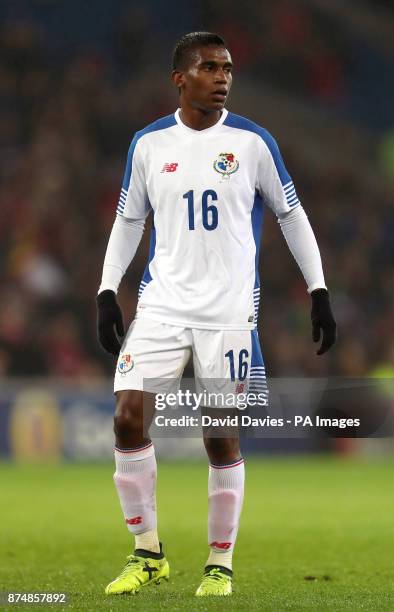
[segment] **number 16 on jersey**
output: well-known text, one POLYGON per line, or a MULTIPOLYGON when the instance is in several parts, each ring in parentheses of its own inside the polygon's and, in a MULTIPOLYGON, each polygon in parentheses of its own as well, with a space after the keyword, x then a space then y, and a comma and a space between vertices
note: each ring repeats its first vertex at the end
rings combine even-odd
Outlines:
MULTIPOLYGON (((205 190, 202 195, 202 200, 201 204, 202 210, 202 225, 206 230, 211 231, 217 228, 218 224, 218 209, 212 202, 218 200, 217 193, 213 190, 205 190)), ((188 203, 188 214, 189 230, 195 230, 195 204, 194 191, 191 190, 183 195, 183 199, 186 199, 188 203)))

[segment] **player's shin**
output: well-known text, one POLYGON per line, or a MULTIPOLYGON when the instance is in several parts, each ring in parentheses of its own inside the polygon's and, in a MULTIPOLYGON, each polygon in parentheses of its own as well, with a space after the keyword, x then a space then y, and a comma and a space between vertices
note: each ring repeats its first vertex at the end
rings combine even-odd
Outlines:
POLYGON ((127 527, 130 532, 135 535, 135 548, 160 553, 160 548, 157 531, 156 500, 156 489, 157 471, 155 454, 152 442, 141 447, 130 449, 123 449, 115 448, 116 471, 114 475, 114 480, 127 527))
POLYGON ((232 570, 232 558, 244 496, 244 459, 240 459, 229 465, 210 465, 209 470, 208 491, 209 499, 208 522, 208 540, 210 551, 206 566, 220 566, 232 570))

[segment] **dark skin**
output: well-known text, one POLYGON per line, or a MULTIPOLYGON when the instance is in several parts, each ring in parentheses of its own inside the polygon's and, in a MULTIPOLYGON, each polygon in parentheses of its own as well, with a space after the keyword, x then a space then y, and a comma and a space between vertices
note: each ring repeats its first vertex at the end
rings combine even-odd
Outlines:
POLYGON ((174 70, 171 76, 174 84, 180 92, 180 117, 183 123, 194 130, 202 130, 213 126, 219 119, 232 84, 232 70, 233 66, 230 54, 226 48, 215 46, 205 46, 196 48, 192 51, 184 70, 174 70))
MULTIPOLYGON (((149 440, 148 430, 154 414, 154 395, 134 390, 124 390, 116 392, 116 409, 114 419, 115 445, 120 448, 134 448, 146 444, 149 440)), ((231 430, 221 432, 224 437, 212 437, 213 434, 219 436, 218 428, 213 432, 206 428, 203 432, 204 445, 211 463, 217 465, 230 463, 237 460, 240 456, 239 438, 236 429, 233 435, 231 430)), ((226 416, 228 412, 205 409, 203 413, 222 417, 226 416)), ((230 410, 228 415, 233 416, 230 410)))
MULTIPOLYGON (((180 92, 180 117, 183 123, 192 129, 201 130, 211 127, 219 120, 232 84, 232 64, 231 57, 227 49, 215 45, 198 47, 192 51, 185 66, 172 72, 171 79, 180 92)), ((148 431, 154 412, 152 395, 133 390, 125 390, 116 392, 116 408, 114 420, 115 442, 119 448, 133 448, 149 442, 148 431)), ((240 458, 239 438, 236 431, 228 437, 216 438, 210 436, 206 429, 203 433, 204 443, 210 462, 217 465, 230 463, 240 458)))

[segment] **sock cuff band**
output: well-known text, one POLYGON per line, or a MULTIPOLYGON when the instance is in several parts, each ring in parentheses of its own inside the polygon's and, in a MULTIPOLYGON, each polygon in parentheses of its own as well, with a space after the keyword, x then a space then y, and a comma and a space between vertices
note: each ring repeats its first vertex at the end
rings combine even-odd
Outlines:
POLYGON ((129 448, 123 449, 115 446, 113 451, 127 455, 128 454, 133 454, 147 449, 151 447, 153 447, 153 442, 151 441, 147 443, 133 448, 129 448))
POLYGON ((149 441, 149 443, 142 446, 137 447, 133 449, 120 449, 116 447, 114 452, 117 469, 122 466, 126 469, 125 470, 121 469, 121 471, 128 471, 127 466, 135 465, 149 459, 154 458, 155 454, 153 443, 149 441))
POLYGON ((244 463, 244 460, 241 456, 241 458, 236 460, 233 462, 229 464, 219 465, 210 464, 210 468, 211 467, 215 469, 226 469, 235 467, 240 465, 244 463))

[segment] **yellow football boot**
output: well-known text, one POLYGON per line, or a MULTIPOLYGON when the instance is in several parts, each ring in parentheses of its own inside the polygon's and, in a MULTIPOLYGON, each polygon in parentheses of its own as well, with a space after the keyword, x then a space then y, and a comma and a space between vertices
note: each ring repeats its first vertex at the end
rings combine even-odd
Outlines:
POLYGON ((138 549, 132 555, 127 556, 127 562, 124 568, 116 579, 109 583, 105 590, 106 595, 125 594, 135 594, 139 591, 141 587, 147 586, 153 583, 158 584, 163 580, 169 581, 169 565, 163 553, 152 553, 149 551, 138 549))
POLYGON ((232 594, 232 571, 224 567, 218 566, 205 566, 204 575, 201 584, 194 595, 198 596, 228 596, 232 594))

